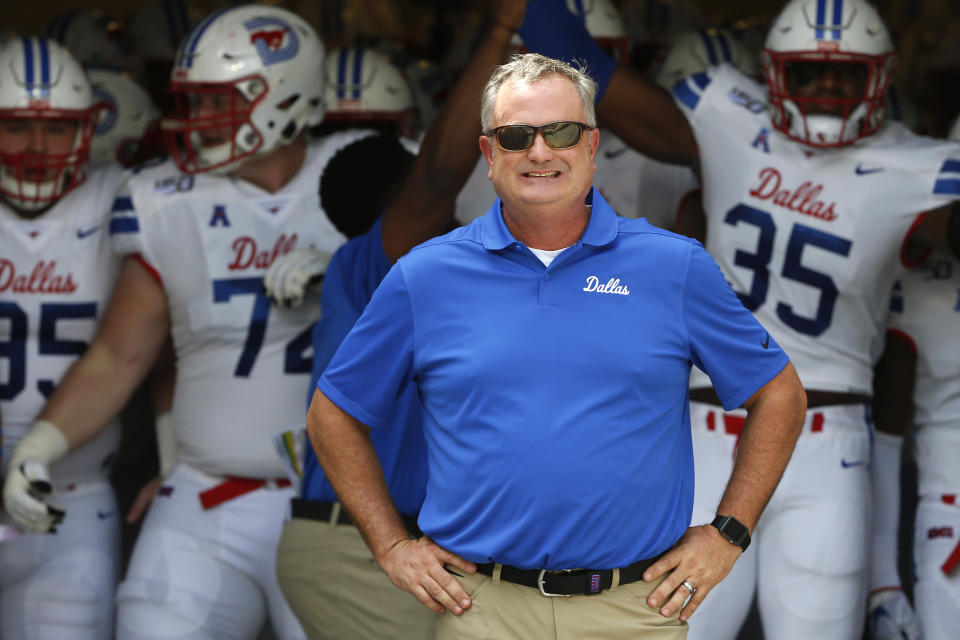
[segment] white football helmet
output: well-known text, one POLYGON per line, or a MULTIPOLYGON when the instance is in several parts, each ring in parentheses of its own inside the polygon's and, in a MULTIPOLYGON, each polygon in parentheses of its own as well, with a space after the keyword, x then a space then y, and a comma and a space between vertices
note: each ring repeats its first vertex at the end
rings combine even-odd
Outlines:
POLYGON ((191 31, 180 46, 171 75, 170 90, 176 98, 176 114, 161 121, 168 150, 180 170, 189 173, 209 171, 229 172, 254 156, 268 153, 293 141, 304 128, 318 125, 323 120, 324 48, 314 29, 296 14, 278 7, 251 4, 223 9, 208 16, 191 31))
POLYGON ((154 132, 161 114, 147 92, 128 73, 110 68, 89 68, 88 72, 94 96, 100 102, 106 105, 98 120, 91 146, 90 160, 93 165, 103 165, 118 162, 124 166, 132 166, 140 157, 141 147, 149 131, 154 132))
POLYGON ((748 75, 755 76, 759 74, 759 68, 754 65, 755 59, 750 56, 743 45, 727 31, 714 29, 682 32, 673 38, 665 53, 663 61, 654 76, 655 82, 668 89, 692 75, 705 70, 711 66, 728 63, 736 67, 748 75))
POLYGON ((773 22, 761 57, 768 85, 774 125, 789 137, 814 147, 841 147, 874 133, 882 126, 885 115, 884 101, 890 80, 895 53, 888 30, 873 7, 865 0, 791 0, 773 22), (821 96, 801 97, 791 90, 792 74, 802 78, 801 69, 817 69, 816 65, 836 65, 861 65, 865 77, 863 95, 854 97, 821 96))
POLYGON ((74 57, 84 65, 102 65, 120 67, 129 66, 130 61, 123 43, 122 23, 114 17, 98 9, 79 9, 56 15, 45 27, 42 35, 57 42, 69 50, 74 57))
POLYGON ((0 195, 18 209, 31 211, 45 208, 85 181, 90 147, 100 105, 95 103, 90 84, 81 66, 65 48, 48 39, 32 37, 7 41, 0 48, 0 120, 55 121, 76 123, 76 133, 72 148, 64 153, 37 152, 29 150, 13 152, 0 148, 0 195))
POLYGON ((360 47, 349 47, 329 52, 326 63, 325 122, 393 122, 397 124, 399 134, 412 138, 416 128, 416 109, 410 88, 404 76, 385 54, 371 49, 360 47))

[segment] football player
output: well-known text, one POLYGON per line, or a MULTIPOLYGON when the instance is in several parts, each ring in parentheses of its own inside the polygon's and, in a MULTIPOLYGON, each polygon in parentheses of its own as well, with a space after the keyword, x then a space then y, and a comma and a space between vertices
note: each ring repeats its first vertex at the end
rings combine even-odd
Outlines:
MULTIPOLYGON (((119 168, 88 169, 91 142, 100 110, 83 69, 63 47, 45 38, 10 39, 0 49, 0 406, 3 417, 2 459, 15 481, 5 493, 0 528, 11 539, 0 545, 0 637, 73 638, 99 639, 113 637, 114 591, 119 570, 119 522, 115 497, 107 476, 120 436, 119 423, 109 415, 98 422, 99 434, 49 467, 38 467, 13 452, 70 366, 86 350, 104 314, 121 263, 111 252, 108 231, 110 202, 123 174, 119 168), (57 494, 56 505, 35 505, 27 481, 57 494), (55 528, 57 535, 44 535, 55 528)), ((38 431, 50 430, 49 424, 39 423, 38 431)))
MULTIPOLYGON (((960 212, 950 209, 960 193, 954 180, 960 145, 918 137, 899 124, 885 120, 884 101, 895 53, 887 30, 874 8, 864 0, 790 0, 771 26, 763 56, 767 87, 726 66, 694 75, 675 87, 671 95, 606 58, 571 20, 566 27, 554 2, 532 0, 522 35, 529 46, 547 54, 584 57, 602 87, 597 114, 629 144, 660 159, 699 167, 707 219, 706 245, 739 295, 795 363, 808 395, 807 423, 776 494, 752 532, 757 542, 710 597, 701 588, 689 600, 682 617, 704 608, 691 622, 690 638, 735 638, 756 593, 764 629, 779 638, 858 638, 865 614, 869 562, 872 369, 883 330, 888 294, 902 262, 910 263, 926 245, 960 253, 960 212)), ((704 376, 693 376, 691 413, 697 476, 693 523, 715 523, 715 533, 734 540, 728 519, 714 511, 731 468, 743 422, 742 413, 723 411, 704 376)), ((649 604, 660 606, 666 594, 655 593, 649 604)), ((681 562, 677 571, 692 570, 681 562)))
MULTIPOLYGON (((170 80, 179 109, 162 123, 171 160, 133 171, 113 202, 109 230, 117 252, 126 258, 100 331, 40 414, 42 429, 32 429, 16 454, 26 469, 46 466, 66 450, 81 445, 116 413, 152 366, 169 330, 172 335, 178 369, 171 416, 179 459, 152 503, 118 594, 117 638, 253 637, 268 618, 278 638, 306 637, 278 588, 274 567, 276 545, 292 491, 271 437, 304 422, 303 395, 310 373, 310 331, 319 314, 319 302, 311 299, 293 311, 274 313, 262 289, 262 276, 277 256, 302 247, 331 252, 345 240, 327 218, 317 195, 319 178, 338 149, 364 136, 360 131, 308 142, 306 129, 322 120, 324 47, 313 29, 300 17, 281 8, 252 4, 220 9, 200 22, 181 43, 170 80)), ((43 492, 17 467, 8 473, 8 494, 33 506, 31 525, 41 530, 55 524, 42 501, 30 498, 43 492)))
MULTIPOLYGON (((927 640, 945 640, 954 636, 960 622, 960 594, 955 583, 960 560, 960 513, 956 496, 960 491, 956 463, 960 450, 960 380, 957 375, 958 360, 955 351, 944 347, 954 343, 957 315, 960 311, 960 261, 939 251, 898 279, 891 300, 885 351, 876 375, 889 386, 877 392, 887 391, 888 410, 883 418, 893 423, 892 431, 905 431, 913 425, 913 450, 918 472, 918 502, 914 525, 913 549, 915 618, 902 590, 896 570, 900 491, 897 475, 891 473, 883 492, 874 493, 874 507, 887 515, 875 534, 869 621, 872 639, 923 638, 927 640)), ((900 447, 896 441, 890 448, 888 467, 896 469, 900 447)), ((950 180, 954 189, 960 190, 960 163, 950 180)), ((953 128, 951 139, 960 140, 960 130, 953 128)))

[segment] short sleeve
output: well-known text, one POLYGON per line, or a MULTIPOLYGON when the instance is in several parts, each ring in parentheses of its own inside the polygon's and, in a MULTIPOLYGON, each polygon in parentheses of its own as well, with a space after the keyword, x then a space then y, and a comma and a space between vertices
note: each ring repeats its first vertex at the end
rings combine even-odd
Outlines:
POLYGON ((313 331, 314 361, 310 389, 310 397, 318 380, 345 337, 358 319, 378 286, 391 267, 391 262, 383 248, 381 237, 382 217, 377 219, 372 228, 363 235, 351 240, 335 253, 324 276, 321 298, 322 314, 313 331))
POLYGON ((114 252, 119 256, 145 253, 144 241, 140 219, 135 208, 129 180, 119 187, 113 200, 110 213, 109 232, 114 252))
POLYGON ((696 112, 701 103, 701 99, 704 93, 714 78, 714 71, 711 67, 706 70, 692 75, 679 82, 672 88, 671 92, 676 102, 687 117, 690 118, 692 114, 696 112))
POLYGON ((414 327, 412 309, 408 292, 400 268, 395 265, 386 276, 361 315, 336 352, 319 381, 317 386, 333 403, 368 427, 375 428, 388 424, 398 396, 407 384, 412 384, 414 349, 414 327))
POLYGON ((789 359, 764 328, 742 304, 725 279, 719 267, 699 243, 695 243, 691 253, 683 298, 684 320, 689 337, 692 361, 709 376, 725 409, 732 409, 741 405, 755 392, 779 373, 788 364, 789 359))

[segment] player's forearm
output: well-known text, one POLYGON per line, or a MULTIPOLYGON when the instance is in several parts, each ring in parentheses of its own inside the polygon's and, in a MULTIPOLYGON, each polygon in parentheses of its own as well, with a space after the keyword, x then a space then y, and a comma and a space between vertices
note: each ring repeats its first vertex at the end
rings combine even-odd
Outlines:
POLYGON ((350 515, 374 556, 379 561, 383 554, 398 542, 409 538, 399 514, 390 496, 379 460, 363 425, 333 404, 322 392, 316 390, 307 415, 307 429, 317 457, 339 499, 350 515))
POLYGON ((698 146, 689 123, 669 93, 659 86, 630 69, 621 65, 615 70, 607 91, 597 105, 598 117, 602 123, 629 145, 643 154, 664 162, 693 166, 698 162, 698 146))
POLYGON ((37 418, 54 423, 67 439, 71 450, 76 448, 100 432, 122 408, 147 371, 128 362, 124 367, 107 346, 95 340, 82 357, 68 371, 37 418))
POLYGON ((803 424, 806 408, 806 397, 792 364, 788 364, 786 368, 758 392, 748 403, 748 415, 739 444, 733 472, 718 509, 718 514, 731 515, 752 530, 776 487, 789 461, 803 424))
POLYGON ((96 336, 83 356, 71 366, 39 416, 55 424, 63 432, 72 450, 104 428, 112 417, 117 414, 151 367, 169 331, 166 297, 160 285, 141 263, 132 258, 126 258, 109 304, 96 336))
POLYGON ((481 133, 479 108, 482 92, 492 67, 504 61, 513 31, 509 27, 520 24, 523 14, 521 0, 509 0, 497 14, 481 40, 471 59, 426 135, 414 164, 399 194, 386 210, 383 221, 384 246, 389 257, 395 260, 417 244, 446 231, 452 218, 457 195, 471 174, 479 155, 478 139, 481 133))
POLYGON ((481 133, 479 107, 483 89, 493 67, 503 62, 506 56, 510 39, 514 31, 509 28, 519 26, 523 16, 521 12, 505 13, 488 27, 471 59, 445 103, 443 108, 426 135, 414 166, 413 172, 421 171, 430 193, 434 198, 441 197, 449 199, 451 204, 472 171, 479 156, 477 140, 481 133))

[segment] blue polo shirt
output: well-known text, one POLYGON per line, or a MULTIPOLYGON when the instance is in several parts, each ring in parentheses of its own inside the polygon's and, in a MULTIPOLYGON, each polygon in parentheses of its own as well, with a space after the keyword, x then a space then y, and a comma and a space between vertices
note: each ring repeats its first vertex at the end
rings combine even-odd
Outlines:
POLYGON ((394 397, 414 385, 422 404, 429 474, 418 525, 440 545, 474 562, 498 562, 525 568, 614 568, 652 557, 673 545, 689 527, 693 496, 693 465, 687 386, 691 363, 708 372, 725 407, 736 408, 787 365, 788 358, 735 296, 716 264, 698 242, 654 227, 645 221, 619 218, 594 188, 591 218, 580 240, 559 255, 548 268, 510 234, 500 212, 500 202, 468 226, 418 246, 392 268, 318 382, 323 393, 346 412, 375 430, 390 428, 394 397))
MULTIPOLYGON (((342 341, 351 329, 392 264, 383 247, 381 233, 381 221, 379 218, 368 232, 349 241, 335 253, 325 274, 322 295, 322 316, 313 331, 314 355, 312 393, 318 379, 342 341)), ((405 515, 415 515, 419 511, 425 492, 427 465, 420 406, 415 387, 411 385, 398 394, 388 417, 390 428, 371 432, 371 440, 383 467, 390 493, 399 511, 405 515)), ((312 449, 307 448, 301 492, 301 498, 330 502, 338 499, 312 449)))

